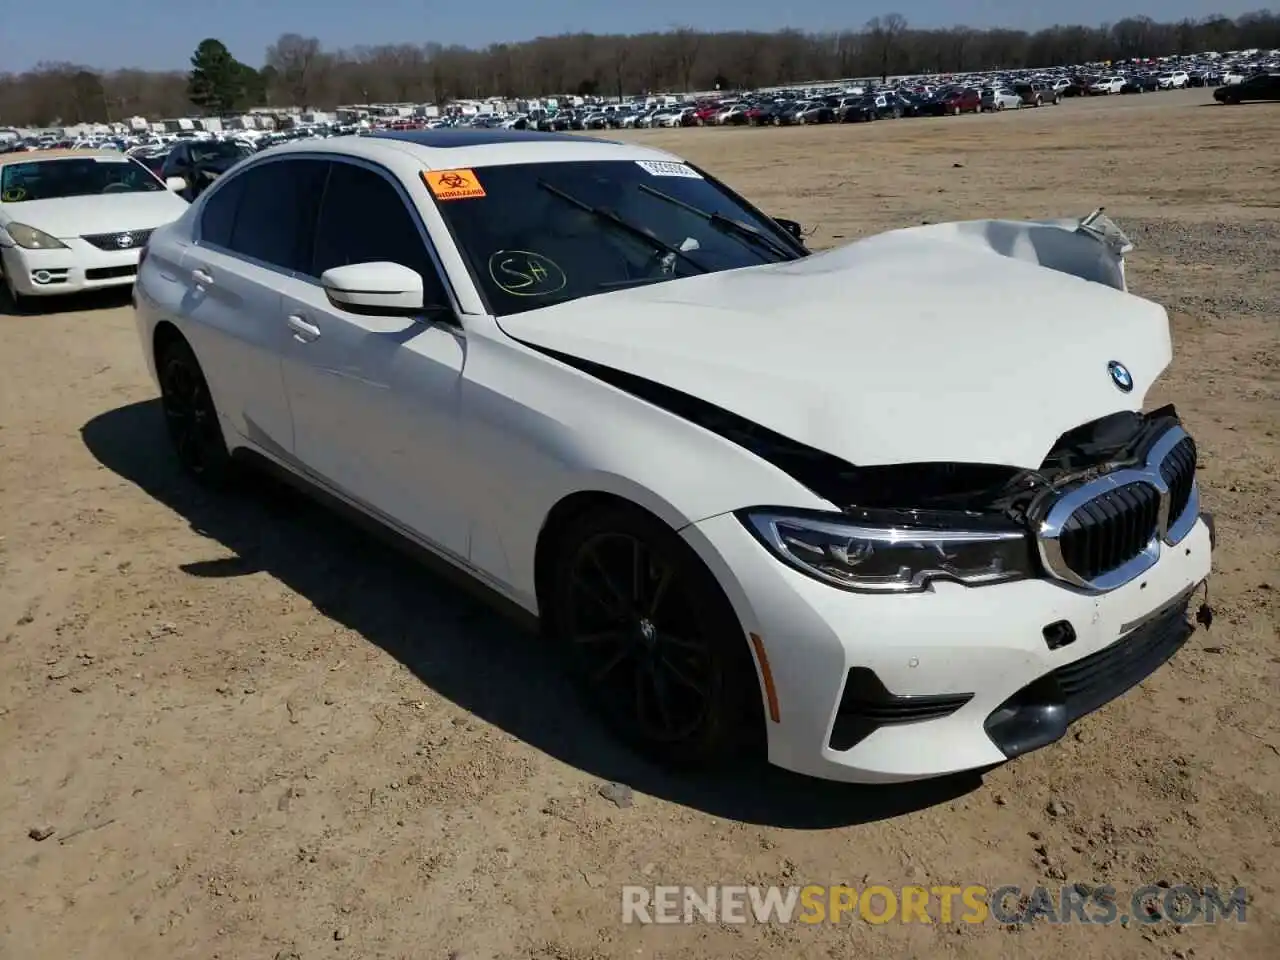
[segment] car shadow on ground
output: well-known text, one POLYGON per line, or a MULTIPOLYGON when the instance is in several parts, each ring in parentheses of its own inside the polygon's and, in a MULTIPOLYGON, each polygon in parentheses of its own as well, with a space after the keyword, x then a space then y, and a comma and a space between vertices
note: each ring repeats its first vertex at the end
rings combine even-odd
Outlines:
POLYGON ((898 786, 868 787, 830 783, 790 774, 756 760, 713 775, 677 775, 657 768, 614 741, 578 703, 547 643, 432 571, 277 481, 255 479, 240 492, 212 495, 183 475, 167 443, 158 399, 117 408, 92 419, 82 429, 83 442, 100 463, 187 519, 192 528, 233 552, 233 559, 187 563, 181 568, 194 577, 230 577, 266 572, 302 596, 327 616, 357 632, 410 668, 422 683, 459 706, 538 749, 601 780, 625 783, 640 792, 737 821, 799 829, 819 829, 884 819, 952 800, 981 785, 977 773, 898 786))
POLYGON ((43 317, 54 317, 69 313, 116 309, 130 304, 132 287, 127 285, 66 295, 43 297, 24 297, 20 306, 15 307, 0 281, 0 316, 43 317))

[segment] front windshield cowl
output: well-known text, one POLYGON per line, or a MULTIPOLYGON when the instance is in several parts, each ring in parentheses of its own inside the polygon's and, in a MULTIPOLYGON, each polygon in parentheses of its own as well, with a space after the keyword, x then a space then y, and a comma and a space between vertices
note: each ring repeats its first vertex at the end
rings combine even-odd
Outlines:
POLYGON ((792 260, 808 253, 786 230, 727 188, 684 163, 672 160, 610 160, 506 165, 465 170, 425 171, 422 177, 490 310, 499 317, 623 289, 792 260))

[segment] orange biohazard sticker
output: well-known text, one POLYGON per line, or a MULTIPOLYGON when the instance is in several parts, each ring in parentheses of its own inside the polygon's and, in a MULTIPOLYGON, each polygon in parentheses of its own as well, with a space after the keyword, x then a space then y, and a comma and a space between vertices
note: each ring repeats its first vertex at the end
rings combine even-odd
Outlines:
POLYGON ((474 171, 470 169, 456 169, 439 171, 423 171, 421 175, 424 182, 438 200, 445 200, 484 197, 486 194, 474 171))

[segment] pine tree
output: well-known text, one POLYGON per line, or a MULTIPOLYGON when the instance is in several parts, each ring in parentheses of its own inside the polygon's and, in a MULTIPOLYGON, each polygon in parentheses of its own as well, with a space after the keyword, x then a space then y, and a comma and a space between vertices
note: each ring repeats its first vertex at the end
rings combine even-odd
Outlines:
POLYGON ((247 72, 253 70, 236 60, 221 41, 209 37, 200 43, 191 59, 192 69, 188 78, 188 99, 207 114, 218 115, 232 112, 246 100, 247 72))

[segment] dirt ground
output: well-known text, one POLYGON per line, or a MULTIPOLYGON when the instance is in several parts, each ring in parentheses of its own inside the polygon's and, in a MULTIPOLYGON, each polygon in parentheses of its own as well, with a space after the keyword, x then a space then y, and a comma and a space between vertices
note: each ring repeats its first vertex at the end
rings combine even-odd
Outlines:
MULTIPOLYGON (((1101 205, 1133 234, 1132 286, 1170 309, 1176 356, 1156 399, 1176 401, 1201 445, 1204 501, 1219 517, 1220 545, 1210 594, 1218 619, 1145 684, 1082 722, 1065 741, 978 778, 891 789, 839 787, 756 768, 713 780, 672 779, 631 758, 579 710, 537 643, 414 565, 322 512, 274 491, 223 500, 204 495, 176 473, 124 295, 60 304, 45 316, 0 316, 0 958, 433 958, 567 960, 636 957, 688 960, 885 955, 907 957, 1248 958, 1280 955, 1280 839, 1277 596, 1280 580, 1280 104, 1217 108, 1206 89, 1167 94, 1075 101, 1037 111, 821 128, 640 131, 630 136, 676 150, 717 173, 773 214, 802 220, 820 248, 890 227, 954 218, 1076 216, 1101 205), (1129 889, 1155 882, 1248 888, 1246 924, 1096 926, 908 924, 623 926, 622 884, 1061 884, 1064 880, 1129 889), (597 792, 608 781, 630 785, 635 803, 617 806, 597 792)), ((874 310, 874 291, 850 291, 851 301, 874 310)))

